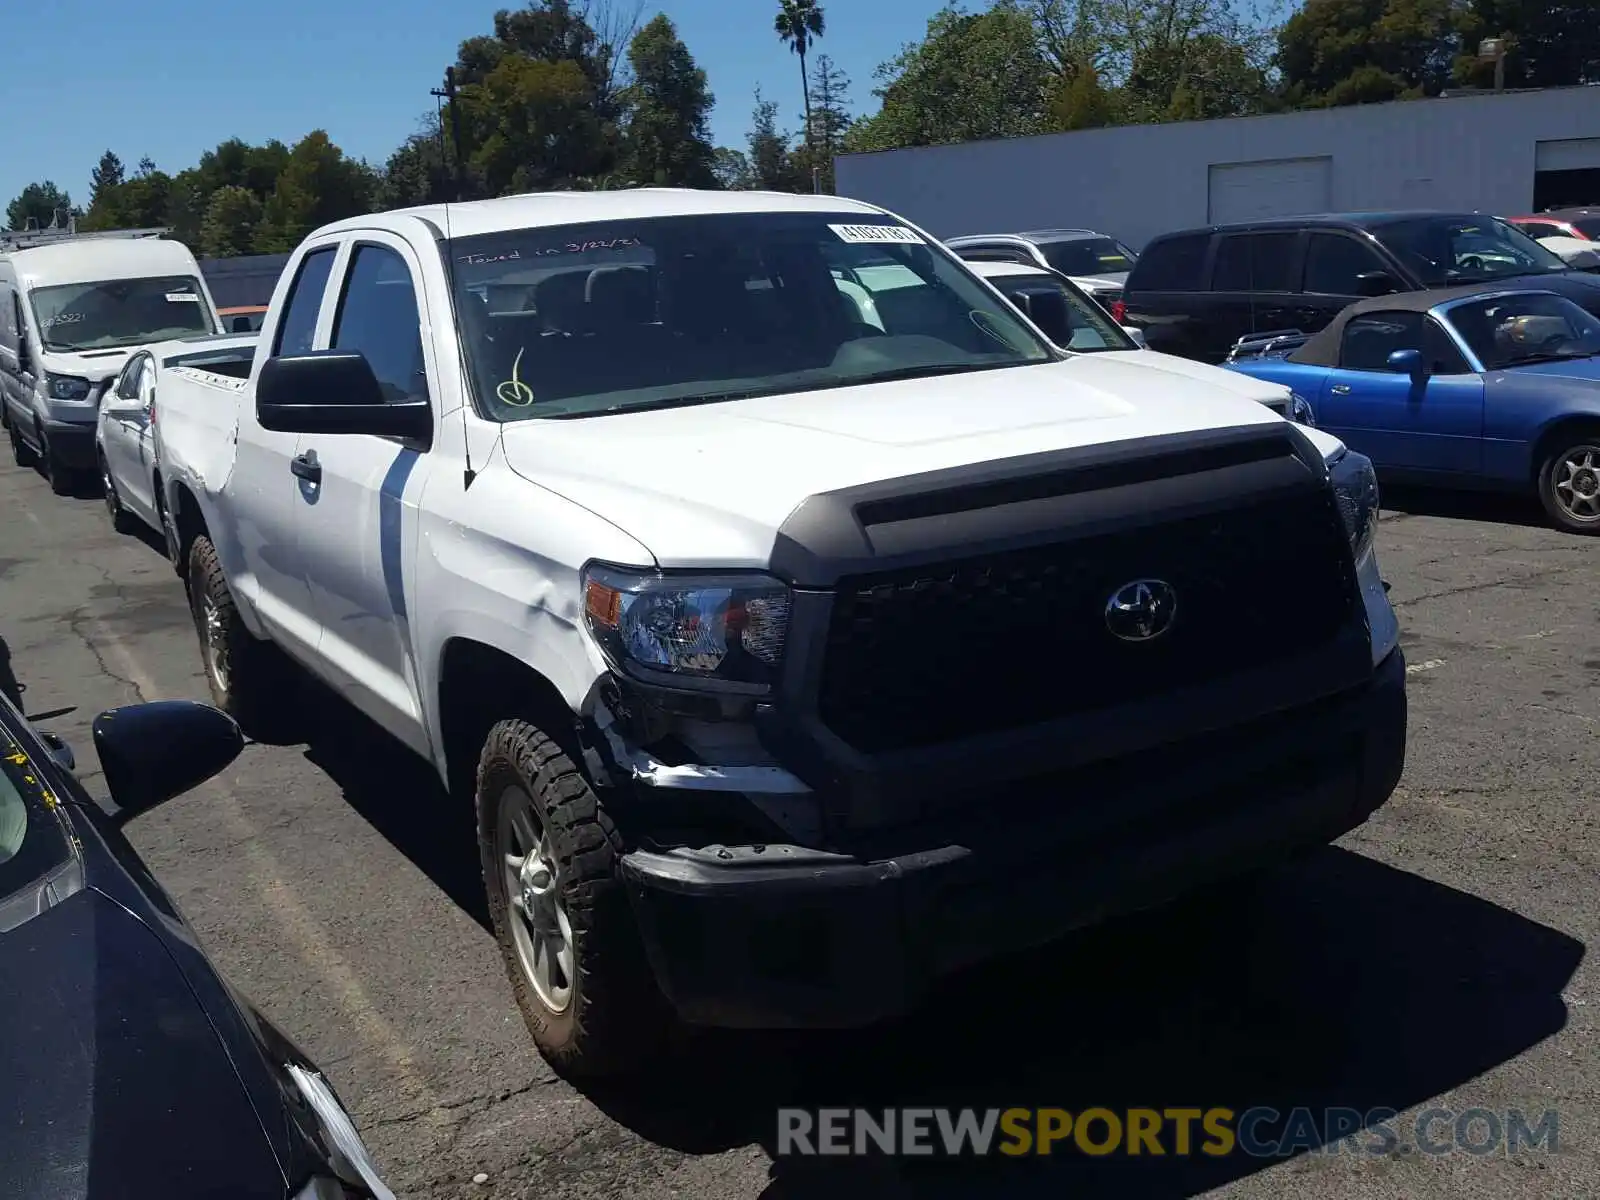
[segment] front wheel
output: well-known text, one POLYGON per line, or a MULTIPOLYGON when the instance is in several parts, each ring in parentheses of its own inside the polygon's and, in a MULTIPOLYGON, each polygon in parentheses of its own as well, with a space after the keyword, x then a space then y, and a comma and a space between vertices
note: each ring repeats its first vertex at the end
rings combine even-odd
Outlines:
POLYGON ((103 497, 114 530, 121 535, 133 532, 136 525, 135 519, 122 503, 108 463, 103 454, 98 457, 103 497))
POLYGON ((39 457, 43 472, 53 494, 60 496, 72 496, 76 483, 75 473, 65 466, 51 446, 41 429, 38 433, 39 457))
POLYGON ((34 465, 35 458, 33 450, 25 442, 17 425, 14 421, 8 421, 8 428, 9 438, 14 464, 20 467, 30 467, 34 465))
POLYGON ((523 720, 505 720, 492 727, 480 756, 476 793, 479 844, 490 915, 516 1000, 539 1051, 561 1073, 575 1078, 614 1075, 640 1067, 664 1045, 672 1023, 647 963, 635 921, 616 868, 622 850, 618 834, 595 792, 569 756, 547 734, 523 720))
POLYGON ((1542 465, 1539 478, 1539 497, 1547 514, 1558 528, 1571 532, 1592 535, 1600 534, 1600 428, 1577 432, 1563 439, 1542 465))

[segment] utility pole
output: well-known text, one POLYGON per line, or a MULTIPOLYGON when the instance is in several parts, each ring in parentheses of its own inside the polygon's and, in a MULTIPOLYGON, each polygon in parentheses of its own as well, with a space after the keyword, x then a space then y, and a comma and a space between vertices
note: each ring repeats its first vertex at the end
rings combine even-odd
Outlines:
POLYGON ((430 94, 437 98, 443 98, 449 105, 457 202, 464 200, 466 195, 466 183, 465 162, 462 149, 458 95, 454 67, 446 67, 443 89, 431 89, 430 94))

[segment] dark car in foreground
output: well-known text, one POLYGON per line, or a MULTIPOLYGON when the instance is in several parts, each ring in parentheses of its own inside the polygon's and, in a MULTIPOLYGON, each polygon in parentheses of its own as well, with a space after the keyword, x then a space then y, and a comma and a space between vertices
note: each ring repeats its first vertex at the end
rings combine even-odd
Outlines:
POLYGON ((78 1200, 99 1197, 337 1200, 390 1198, 341 1103, 313 1064, 223 980, 174 906, 119 830, 128 819, 205 781, 232 762, 244 745, 237 725, 215 708, 187 701, 166 701, 112 710, 97 717, 92 732, 115 811, 100 808, 74 776, 70 749, 32 728, 8 699, 0 699, 0 1064, 0 1196, 22 1200, 78 1200))
POLYGON ((1387 212, 1283 217, 1169 233, 1151 241, 1134 265, 1124 290, 1124 321, 1142 328, 1150 349, 1220 364, 1241 338, 1283 330, 1315 333, 1356 300, 1398 293, 1480 284, 1554 291, 1600 316, 1600 275, 1573 269, 1560 257, 1505 221, 1488 215, 1439 212, 1387 212))

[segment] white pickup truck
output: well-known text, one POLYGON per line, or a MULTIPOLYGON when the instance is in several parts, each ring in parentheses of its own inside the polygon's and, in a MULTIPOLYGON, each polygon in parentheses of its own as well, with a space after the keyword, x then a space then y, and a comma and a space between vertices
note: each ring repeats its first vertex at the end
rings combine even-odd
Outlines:
POLYGON ((162 434, 178 472, 164 483, 214 699, 248 726, 286 707, 284 658, 324 681, 434 767, 461 804, 475 804, 488 903, 517 1000, 543 1054, 570 1074, 629 1069, 675 1026, 856 1026, 905 1010, 941 975, 1123 910, 1157 904, 1336 839, 1385 802, 1402 771, 1407 717, 1399 634, 1374 555, 1377 489, 1369 462, 1218 382, 1141 365, 1142 355, 1074 354, 1050 345, 1016 308, 924 232, 877 208, 833 197, 644 190, 527 196, 355 218, 319 229, 296 250, 274 293, 247 381, 180 367, 163 383, 162 434), (922 279, 877 297, 872 325, 836 285, 887 255, 922 279))

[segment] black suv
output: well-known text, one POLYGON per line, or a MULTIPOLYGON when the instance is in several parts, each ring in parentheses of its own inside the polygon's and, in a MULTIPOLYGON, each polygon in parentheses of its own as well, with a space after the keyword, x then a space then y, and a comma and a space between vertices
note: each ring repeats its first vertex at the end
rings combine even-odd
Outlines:
POLYGON ((1503 282, 1512 288, 1533 287, 1560 292, 1600 317, 1600 276, 1567 268, 1563 260, 1500 218, 1485 215, 1438 212, 1397 212, 1284 217, 1170 233, 1151 240, 1135 263, 1124 292, 1125 321, 1143 329, 1149 349, 1220 363, 1241 336, 1281 330, 1318 331, 1347 305, 1366 297, 1448 286, 1503 282))

